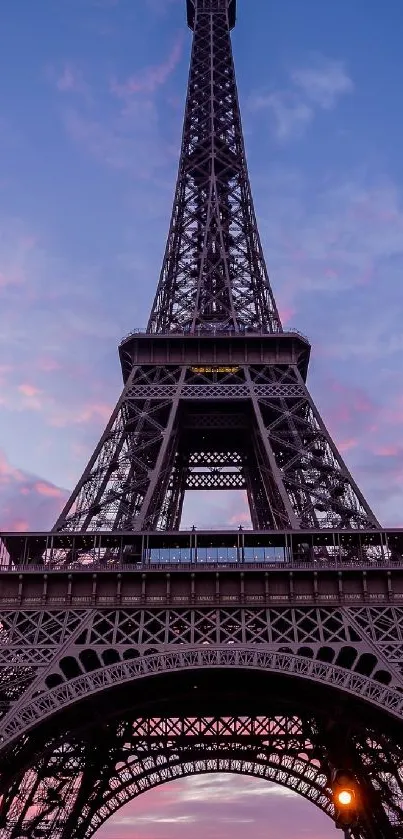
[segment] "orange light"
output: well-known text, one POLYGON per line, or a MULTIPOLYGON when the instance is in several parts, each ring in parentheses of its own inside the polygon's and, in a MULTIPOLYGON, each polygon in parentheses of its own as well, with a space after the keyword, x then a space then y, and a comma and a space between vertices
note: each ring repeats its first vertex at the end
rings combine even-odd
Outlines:
POLYGON ((341 789, 337 794, 337 802, 344 807, 350 806, 353 802, 354 797, 352 791, 345 789, 341 789))

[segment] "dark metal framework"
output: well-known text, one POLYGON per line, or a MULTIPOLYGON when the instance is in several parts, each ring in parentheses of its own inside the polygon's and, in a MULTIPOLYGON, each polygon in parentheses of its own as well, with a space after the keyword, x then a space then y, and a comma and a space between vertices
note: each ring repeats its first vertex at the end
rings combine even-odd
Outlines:
POLYGON ((295 333, 284 333, 271 289, 259 237, 246 164, 229 29, 235 24, 235 0, 188 0, 188 22, 194 30, 193 45, 178 178, 163 267, 146 334, 131 335, 120 346, 125 387, 109 423, 78 484, 56 524, 56 530, 110 530, 179 529, 185 491, 196 489, 246 489, 253 525, 256 529, 357 528, 378 527, 375 517, 347 469, 314 404, 305 383, 310 346, 307 340, 295 333))
POLYGON ((360 792, 359 819, 348 834, 355 839, 403 839, 403 533, 383 532, 336 448, 305 385, 311 345, 300 333, 282 329, 263 257, 247 171, 230 38, 236 15, 236 0, 187 0, 188 23, 194 34, 178 179, 164 262, 147 330, 130 334, 119 347, 125 389, 78 484, 50 534, 4 534, 0 546, 0 839, 88 839, 115 810, 143 791, 171 779, 199 772, 227 771, 249 774, 289 786, 335 818, 330 787, 331 771, 340 767, 355 774, 360 792), (253 528, 251 532, 180 532, 184 492, 197 489, 241 489, 247 492, 253 528))
MULTIPOLYGON (((127 715, 124 721, 107 721, 101 731, 87 730, 85 736, 69 738, 66 731, 64 742, 48 741, 35 766, 25 776, 23 782, 18 777, 9 787, 5 801, 13 820, 14 836, 35 838, 48 837, 82 836, 87 839, 119 808, 145 791, 168 781, 194 774, 221 772, 247 775, 284 785, 304 797, 332 817, 334 812, 325 769, 321 760, 322 724, 320 717, 276 716, 228 716, 224 718, 207 716, 199 720, 183 718, 166 718, 162 719, 136 718, 127 715), (29 819, 27 801, 33 807, 29 819)), ((384 768, 384 788, 388 789, 388 807, 391 821, 395 826, 395 837, 401 836, 401 778, 389 777, 390 757, 402 759, 401 750, 384 734, 375 733, 370 730, 354 737, 353 745, 361 777, 367 776, 372 763, 384 768), (391 782, 392 795, 386 785, 387 781, 391 782)), ((373 798, 379 798, 384 789, 377 791, 373 798)), ((356 837, 363 835, 355 830, 350 835, 356 837)), ((381 832, 372 835, 382 836, 381 832)))
POLYGON ((362 801, 360 821, 351 834, 356 839, 398 839, 403 836, 403 761, 401 731, 403 712, 403 607, 403 575, 401 563, 395 571, 392 595, 384 594, 383 576, 389 573, 384 562, 364 594, 358 590, 356 572, 343 573, 348 591, 336 606, 326 591, 331 573, 324 568, 321 581, 310 594, 304 574, 284 593, 279 579, 252 567, 249 580, 238 568, 221 571, 218 591, 216 572, 199 569, 194 591, 194 573, 186 575, 192 594, 176 572, 128 572, 116 574, 83 572, 73 580, 68 572, 9 571, 2 587, 0 666, 1 670, 0 839, 87 839, 120 806, 143 791, 173 778, 200 772, 225 771, 250 774, 281 783, 301 794, 334 817, 329 780, 332 767, 347 764, 359 779, 362 801))

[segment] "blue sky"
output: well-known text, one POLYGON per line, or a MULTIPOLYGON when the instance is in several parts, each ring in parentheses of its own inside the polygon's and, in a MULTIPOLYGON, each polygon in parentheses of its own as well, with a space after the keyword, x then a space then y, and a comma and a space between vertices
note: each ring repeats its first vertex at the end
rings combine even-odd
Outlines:
MULTIPOLYGON (((16 0, 3 9, 0 31, 0 325, 0 520, 4 529, 38 529, 51 526, 68 490, 74 486, 120 392, 120 379, 116 345, 125 333, 145 325, 161 266, 175 181, 191 40, 185 24, 183 0, 16 0)), ((403 286, 403 122, 399 100, 403 63, 401 48, 403 5, 392 0, 238 0, 238 21, 233 40, 252 187, 271 280, 285 322, 311 338, 313 350, 309 384, 325 420, 360 485, 383 523, 403 526, 403 391, 402 338, 403 286)), ((292 836, 320 839, 333 835, 333 828, 324 824, 306 805, 286 799, 296 819, 292 836)), ((144 824, 105 826, 102 836, 117 839, 145 836, 168 839, 180 830, 175 820, 145 829, 144 824)), ((206 522, 241 518, 243 500, 209 499, 198 505, 206 522)), ((275 820, 274 798, 256 810, 256 831, 268 838, 267 815, 275 820)), ((164 792, 149 793, 164 813, 164 792)), ((191 830, 194 839, 205 829, 196 823, 191 830)))

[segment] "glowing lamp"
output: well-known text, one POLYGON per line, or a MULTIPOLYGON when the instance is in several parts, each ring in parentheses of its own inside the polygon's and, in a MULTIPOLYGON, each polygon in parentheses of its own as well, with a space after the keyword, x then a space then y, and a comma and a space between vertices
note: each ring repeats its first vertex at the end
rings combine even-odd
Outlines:
POLYGON ((343 789, 338 791, 336 797, 338 804, 344 807, 347 807, 352 805, 354 798, 353 792, 347 789, 343 789))
POLYGON ((350 771, 342 770, 334 770, 332 774, 331 784, 335 808, 336 822, 337 827, 343 827, 356 823, 358 817, 359 803, 358 787, 356 778, 350 771))

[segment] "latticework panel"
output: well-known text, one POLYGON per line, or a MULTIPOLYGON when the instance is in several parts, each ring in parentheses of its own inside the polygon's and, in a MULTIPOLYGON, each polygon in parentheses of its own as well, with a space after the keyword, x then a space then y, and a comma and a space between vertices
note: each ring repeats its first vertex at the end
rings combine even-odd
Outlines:
POLYGON ((361 528, 377 527, 377 522, 341 458, 313 403, 296 366, 284 365, 237 366, 236 372, 196 372, 186 366, 170 365, 158 367, 152 365, 134 368, 110 421, 84 473, 55 526, 55 530, 104 530, 179 529, 185 490, 191 489, 247 489, 253 526, 258 529, 361 528), (195 434, 196 427, 203 428, 203 434, 195 434))
MULTIPOLYGON (((259 385, 263 377, 263 371, 251 371, 251 376, 255 373, 254 386, 265 431, 288 498, 300 528, 329 527, 352 529, 378 527, 377 521, 343 461, 306 388, 300 380, 299 387, 288 385, 288 391, 279 392, 276 399, 264 391, 264 385, 259 385)), ((288 371, 284 371, 285 383, 288 371)))
POLYGON ((403 609, 376 607, 369 609, 355 608, 283 607, 273 608, 223 607, 217 608, 106 609, 53 611, 34 611, 4 612, 2 616, 2 645, 0 651, 0 671, 2 687, 2 719, 0 733, 3 743, 16 739, 47 716, 105 688, 162 672, 176 670, 224 667, 258 669, 324 684, 363 699, 399 717, 403 714, 401 644, 403 609), (394 619, 394 636, 389 622, 394 619), (386 622, 389 626, 386 638, 384 630, 386 622))
POLYGON ((184 368, 175 367, 165 368, 154 366, 134 369, 108 424, 82 476, 55 526, 54 530, 120 530, 140 529, 153 495, 159 489, 167 490, 168 476, 164 478, 164 469, 174 442, 173 432, 179 395, 185 372, 184 368))

